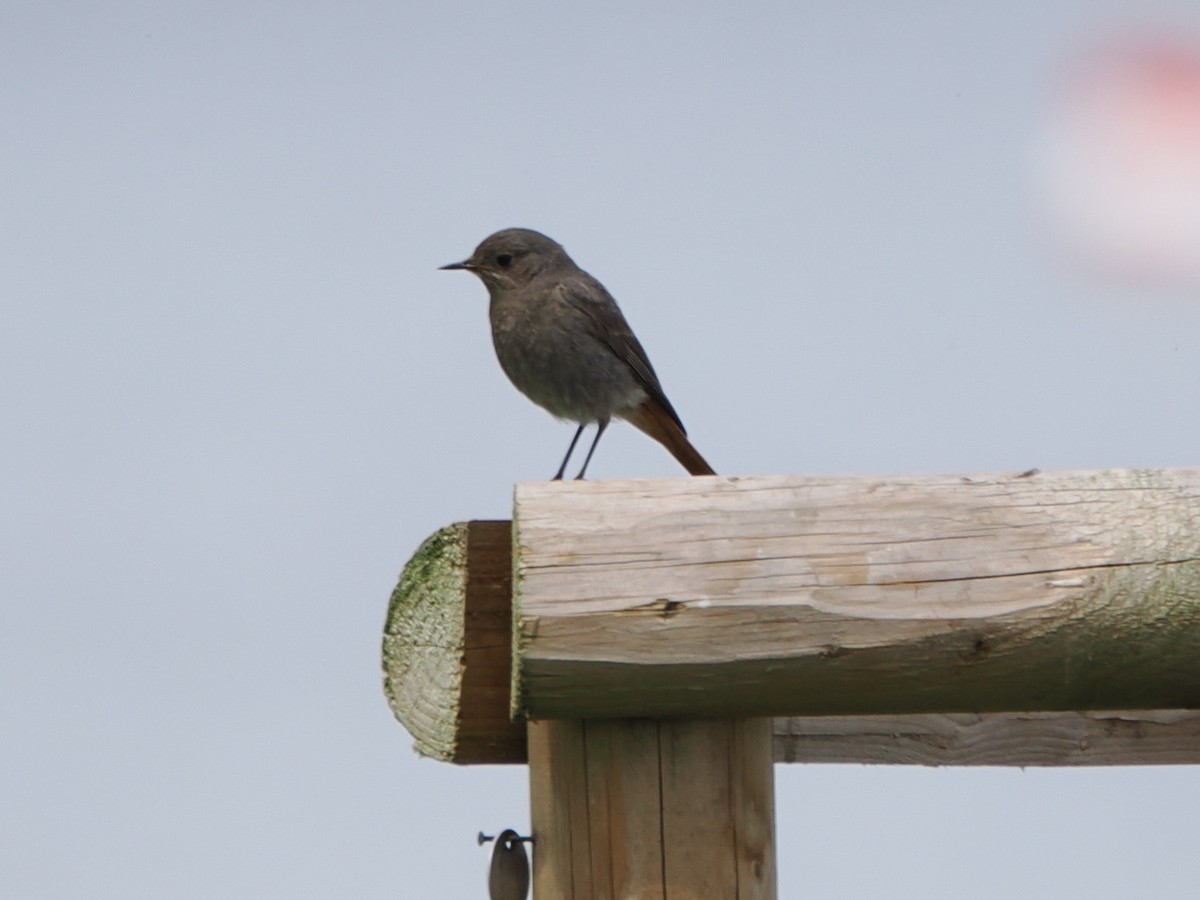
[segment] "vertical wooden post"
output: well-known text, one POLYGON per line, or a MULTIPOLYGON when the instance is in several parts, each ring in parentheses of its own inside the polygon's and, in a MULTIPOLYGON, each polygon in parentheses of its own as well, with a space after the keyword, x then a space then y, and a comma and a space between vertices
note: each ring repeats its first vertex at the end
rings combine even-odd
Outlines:
POLYGON ((762 718, 703 720, 565 720, 530 722, 528 732, 534 860, 534 898, 543 900, 776 900, 776 874, 774 836, 772 720, 762 718))

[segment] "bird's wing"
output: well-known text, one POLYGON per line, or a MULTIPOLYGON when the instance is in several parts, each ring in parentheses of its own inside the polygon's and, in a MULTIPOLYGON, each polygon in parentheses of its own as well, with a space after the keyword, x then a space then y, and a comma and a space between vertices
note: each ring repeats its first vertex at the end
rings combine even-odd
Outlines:
POLYGON ((679 417, 666 397, 658 378, 642 346, 625 319, 614 299, 600 283, 584 272, 579 277, 564 280, 556 287, 560 301, 582 313, 589 324, 594 337, 607 346, 620 359, 627 364, 645 389, 648 395, 664 409, 686 435, 685 429, 679 417))

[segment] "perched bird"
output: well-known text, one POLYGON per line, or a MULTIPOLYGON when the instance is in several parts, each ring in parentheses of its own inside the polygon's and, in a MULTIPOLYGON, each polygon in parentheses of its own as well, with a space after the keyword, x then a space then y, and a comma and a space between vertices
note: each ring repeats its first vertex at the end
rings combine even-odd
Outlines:
POLYGON ((517 389, 556 417, 580 423, 554 480, 560 480, 585 426, 595 424, 598 430, 576 479, 582 479, 600 438, 613 417, 624 419, 665 446, 691 475, 714 475, 711 467, 689 441, 681 421, 665 395, 653 367, 611 295, 600 282, 578 267, 559 244, 537 231, 513 228, 500 231, 485 239, 467 260, 440 267, 447 270, 467 270, 478 276, 489 291, 492 338, 501 367, 517 389))
POLYGON ((525 900, 530 885, 530 870, 528 857, 522 842, 529 839, 519 837, 517 832, 507 828, 496 837, 490 865, 488 883, 490 900, 525 900))

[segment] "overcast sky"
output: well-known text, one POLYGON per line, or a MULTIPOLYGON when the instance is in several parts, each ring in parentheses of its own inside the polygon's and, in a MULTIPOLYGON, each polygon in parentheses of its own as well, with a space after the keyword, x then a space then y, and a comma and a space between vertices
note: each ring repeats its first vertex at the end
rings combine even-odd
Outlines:
MULTIPOLYGON (((1093 145, 1128 109, 1106 106, 1105 61, 1179 59, 1183 81, 1200 41, 1200 6, 1182 2, 854 3, 7 3, 0 5, 0 728, 0 895, 15 898, 484 898, 487 858, 476 831, 529 826, 524 768, 461 769, 416 758, 380 691, 379 642, 387 599, 402 566, 426 535, 458 519, 509 517, 513 482, 550 477, 573 431, 524 400, 503 378, 490 347, 484 288, 467 274, 438 272, 501 226, 535 227, 555 237, 617 296, 697 446, 721 474, 1012 471, 1200 464, 1200 280, 1190 268, 1187 121, 1151 149, 1183 147, 1179 171, 1149 157, 1156 194, 1128 228, 1144 183, 1113 185, 1093 145)), ((1016 771, 777 766, 780 897, 1013 898, 1184 896, 1200 878, 1200 770, 1185 768, 1016 771)), ((588 473, 594 479, 682 475, 662 448, 620 423, 607 432, 588 473)))

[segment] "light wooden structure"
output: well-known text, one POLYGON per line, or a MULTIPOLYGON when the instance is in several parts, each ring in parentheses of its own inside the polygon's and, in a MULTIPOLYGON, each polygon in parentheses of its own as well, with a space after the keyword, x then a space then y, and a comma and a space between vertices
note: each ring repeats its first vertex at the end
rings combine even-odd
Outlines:
POLYGON ((385 683, 390 703, 424 755, 461 763, 529 762, 535 837, 534 888, 537 897, 775 897, 771 761, 1013 765, 1197 763, 1200 752, 1200 470, 1126 470, 1001 476, 869 478, 763 477, 518 485, 513 521, 453 525, 430 538, 408 564, 391 601, 384 642, 385 683))

